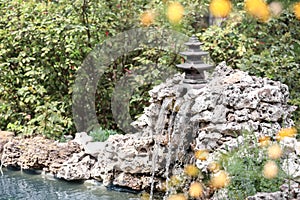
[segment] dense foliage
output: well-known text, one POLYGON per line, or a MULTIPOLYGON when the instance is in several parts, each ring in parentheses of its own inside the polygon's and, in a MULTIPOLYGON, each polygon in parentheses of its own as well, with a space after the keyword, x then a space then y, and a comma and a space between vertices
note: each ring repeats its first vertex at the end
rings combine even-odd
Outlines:
MULTIPOLYGON (((205 42, 204 48, 210 51, 212 59, 217 63, 224 60, 233 67, 242 69, 259 76, 267 76, 273 79, 282 81, 290 87, 293 104, 300 105, 299 86, 299 21, 295 19, 294 14, 287 9, 278 17, 273 18, 267 23, 262 23, 250 18, 243 12, 234 12, 220 27, 212 26, 207 29, 208 11, 208 0, 202 1, 180 1, 185 9, 184 16, 180 24, 169 23, 165 14, 168 1, 154 0, 148 2, 141 0, 128 1, 116 0, 76 0, 71 3, 66 0, 54 1, 29 0, 25 1, 13 0, 8 1, 0 0, 0 115, 0 129, 13 131, 26 135, 42 134, 49 137, 59 138, 64 134, 73 134, 76 130, 72 117, 72 88, 77 72, 88 53, 97 45, 121 32, 141 26, 140 17, 145 10, 152 10, 155 14, 155 19, 150 26, 176 30, 188 35, 198 33, 200 38, 205 42)), ((146 71, 147 64, 154 63, 159 68, 151 73, 136 77, 135 91, 130 101, 130 113, 132 117, 136 117, 146 105, 149 97, 147 91, 159 82, 153 82, 149 81, 157 78, 159 70, 167 70, 174 69, 174 64, 180 62, 178 55, 145 47, 137 50, 116 60, 108 69, 99 82, 96 97, 96 107, 99 123, 103 129, 118 129, 112 115, 110 102, 115 85, 123 75, 137 68, 146 71)), ((243 8, 242 1, 233 1, 234 9, 239 9, 243 8)))
MULTIPOLYGON (((117 34, 133 28, 140 27, 140 16, 143 11, 154 8, 159 12, 164 12, 166 4, 162 1, 154 1, 150 4, 142 0, 128 1, 117 0, 109 1, 95 0, 91 1, 83 0, 78 0, 71 2, 66 0, 56 1, 38 1, 33 0, 25 1, 13 0, 9 1, 1 0, 0 5, 0 73, 0 129, 13 131, 27 135, 42 134, 49 137, 59 138, 64 134, 72 134, 76 131, 72 117, 72 86, 76 77, 76 72, 80 67, 85 57, 96 45, 117 34)), ((138 50, 129 55, 125 55, 113 63, 99 82, 96 96, 97 112, 101 126, 106 129, 117 129, 111 113, 110 102, 115 83, 128 71, 143 65, 151 61, 167 67, 176 62, 177 55, 146 48, 142 50, 138 50)), ((148 100, 147 91, 155 84, 148 81, 140 81, 141 85, 137 86, 135 93, 131 100, 130 110, 133 117, 140 113, 148 100)), ((186 21, 183 26, 176 28, 184 28, 188 31, 195 30, 191 27, 203 27, 191 22, 196 18, 201 17, 199 13, 191 12, 186 14, 186 21)), ((156 25, 165 28, 171 28, 172 24, 166 23, 166 18, 162 13, 156 25)), ((190 1, 185 3, 191 7, 201 5, 190 1)))

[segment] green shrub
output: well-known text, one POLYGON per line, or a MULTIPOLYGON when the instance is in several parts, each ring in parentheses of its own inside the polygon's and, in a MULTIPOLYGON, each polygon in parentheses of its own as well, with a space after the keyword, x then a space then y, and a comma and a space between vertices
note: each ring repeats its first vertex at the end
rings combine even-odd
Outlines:
MULTIPOLYGON (((154 26, 162 28, 175 28, 166 21, 164 14, 166 4, 159 0, 154 0, 149 3, 142 0, 129 1, 125 3, 120 0, 111 0, 107 1, 97 0, 88 1, 84 0, 76 0, 71 3, 67 0, 53 1, 30 0, 26 1, 12 0, 8 1, 0 0, 0 74, 0 129, 14 131, 18 134, 29 135, 43 134, 49 137, 60 138, 65 134, 72 134, 76 131, 72 116, 72 87, 78 70, 87 54, 97 45, 117 34, 133 28, 140 27, 139 18, 141 13, 148 9, 154 9, 160 14, 154 26)), ((168 70, 170 66, 174 66, 174 62, 178 63, 175 56, 168 53, 151 49, 145 49, 136 51, 117 60, 109 67, 99 83, 96 96, 98 121, 104 129, 118 129, 112 115, 110 103, 115 84, 128 70, 141 67, 141 72, 145 64, 150 61, 161 65, 161 69, 168 70)), ((136 87, 135 95, 131 98, 130 114, 134 117, 141 113, 149 97, 147 92, 156 82, 145 81, 136 87)), ((202 27, 194 23, 195 19, 201 18, 204 14, 193 11, 195 6, 203 8, 202 3, 190 1, 183 2, 186 7, 186 17, 182 26, 187 33, 195 32, 194 27, 198 27, 198 31, 202 27)), ((150 76, 141 78, 149 80, 150 76)))
MULTIPOLYGON (((259 192, 274 192, 278 191, 280 187, 284 182, 288 175, 279 167, 279 171, 276 177, 272 179, 268 179, 264 177, 263 172, 264 165, 266 164, 269 159, 266 153, 267 148, 260 147, 257 142, 257 138, 253 137, 253 135, 249 133, 243 133, 244 141, 238 144, 238 147, 233 150, 223 154, 219 162, 230 175, 230 183, 227 187, 228 191, 228 195, 230 199, 244 199, 249 196, 251 196, 259 192)), ((280 160, 275 161, 280 167, 280 160)))

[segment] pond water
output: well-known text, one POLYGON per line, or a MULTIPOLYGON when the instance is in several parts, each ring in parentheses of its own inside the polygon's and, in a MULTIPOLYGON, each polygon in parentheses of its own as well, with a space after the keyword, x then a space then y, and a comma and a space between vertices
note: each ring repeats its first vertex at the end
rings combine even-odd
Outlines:
POLYGON ((13 170, 10 170, 3 168, 3 177, 0 173, 0 200, 50 200, 54 199, 55 200, 59 199, 64 200, 80 200, 138 200, 139 195, 126 192, 120 192, 106 189, 104 186, 71 182, 68 182, 52 178, 49 176, 25 173, 25 172, 13 170))

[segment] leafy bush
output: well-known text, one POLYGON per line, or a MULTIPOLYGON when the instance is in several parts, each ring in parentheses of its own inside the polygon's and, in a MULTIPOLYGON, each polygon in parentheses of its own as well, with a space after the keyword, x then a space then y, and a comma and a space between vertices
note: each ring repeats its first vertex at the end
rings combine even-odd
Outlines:
MULTIPOLYGON (((57 1, 40 1, 36 0, 22 1, 14 0, 8 1, 0 0, 0 50, 0 129, 4 130, 8 129, 24 135, 30 135, 43 134, 49 137, 60 138, 65 134, 72 134, 76 131, 72 117, 72 87, 76 77, 76 73, 85 57, 94 47, 110 37, 127 30, 140 26, 139 18, 142 12, 149 9, 154 9, 158 14, 155 26, 162 28, 174 28, 171 24, 166 22, 164 14, 166 3, 159 0, 154 0, 149 4, 142 0, 129 1, 125 3, 120 0, 111 0, 107 1, 97 0, 88 1, 84 0, 76 0, 71 3, 65 0, 57 1)), ((138 50, 130 55, 125 55, 113 63, 99 82, 96 96, 98 121, 106 129, 118 129, 112 116, 110 103, 115 84, 126 72, 139 67, 150 61, 158 63, 166 70, 175 62, 174 55, 152 49, 138 50)), ((147 92, 155 83, 144 81, 137 88, 130 104, 130 114, 134 117, 142 111, 149 97, 147 92)), ((202 17, 204 13, 195 12, 193 5, 203 9, 204 5, 190 0, 183 3, 186 7, 186 17, 182 26, 188 33, 193 32, 195 27, 199 30, 203 27, 193 21, 202 17)))
MULTIPOLYGON (((269 159, 266 153, 267 149, 259 146, 259 143, 257 143, 257 138, 253 137, 253 134, 247 133, 243 133, 244 141, 241 143, 239 143, 237 148, 222 155, 220 161, 221 164, 224 168, 231 176, 230 183, 227 188, 228 190, 228 195, 230 199, 244 199, 249 196, 251 196, 259 192, 274 192, 278 191, 280 187, 288 176, 280 167, 279 172, 276 177, 272 179, 268 179, 264 177, 263 172, 264 166, 269 160, 269 159)), ((276 160, 277 165, 280 165, 280 160, 276 160)))

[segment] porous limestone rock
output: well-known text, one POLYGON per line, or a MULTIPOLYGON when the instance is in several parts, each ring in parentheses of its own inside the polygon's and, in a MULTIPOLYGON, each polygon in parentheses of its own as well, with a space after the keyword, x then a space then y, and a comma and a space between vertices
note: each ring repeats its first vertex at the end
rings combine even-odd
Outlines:
POLYGON ((91 156, 84 153, 85 152, 81 152, 79 153, 75 153, 71 158, 64 162, 57 173, 57 178, 61 178, 67 180, 87 180, 91 178, 91 169, 94 165, 96 161, 96 159, 91 156))
MULTIPOLYGON (((188 88, 184 94, 182 91, 182 76, 178 75, 150 91, 151 100, 151 104, 140 118, 132 124, 137 128, 140 128, 143 136, 159 135, 160 134, 168 136, 171 141, 170 147, 181 149, 180 151, 172 151, 172 156, 179 158, 179 153, 184 151, 188 158, 188 149, 201 150, 205 149, 213 153, 237 148, 238 144, 242 142, 243 138, 239 136, 243 130, 247 130, 253 133, 256 137, 267 136, 274 138, 277 132, 281 129, 283 124, 286 128, 294 125, 291 116, 296 107, 288 105, 289 94, 287 86, 277 81, 273 81, 269 79, 252 76, 245 72, 228 68, 224 62, 216 67, 206 86, 192 89, 188 88), (186 145, 181 145, 183 140, 186 145), (156 127, 164 127, 161 129, 156 127)), ((209 162, 197 160, 196 164, 200 169, 204 170, 209 162)))
MULTIPOLYGON (((108 140, 104 142, 105 149, 99 152, 97 159, 97 163, 93 166, 92 170, 91 175, 95 179, 103 181, 104 185, 109 185, 113 182, 118 185, 117 183, 121 183, 120 178, 120 174, 125 173, 127 178, 132 177, 127 174, 139 174, 145 177, 150 177, 153 170, 158 174, 164 170, 166 163, 166 154, 165 147, 159 147, 162 146, 166 146, 163 143, 163 138, 157 136, 156 145, 153 137, 148 136, 146 137, 138 137, 138 135, 114 135, 110 136, 108 140), (155 155, 155 170, 153 167, 153 159, 155 155), (118 181, 114 180, 118 177, 118 181)), ((131 184, 126 186, 135 189, 136 187, 131 184)), ((118 186, 124 186, 123 184, 118 186)))
POLYGON ((11 166, 24 169, 42 169, 48 172, 50 171, 57 174, 57 170, 61 167, 62 163, 69 159, 73 153, 77 153, 81 151, 78 144, 71 141, 65 144, 61 144, 52 140, 47 139, 43 137, 25 138, 14 138, 4 145, 1 161, 3 166, 11 166))

